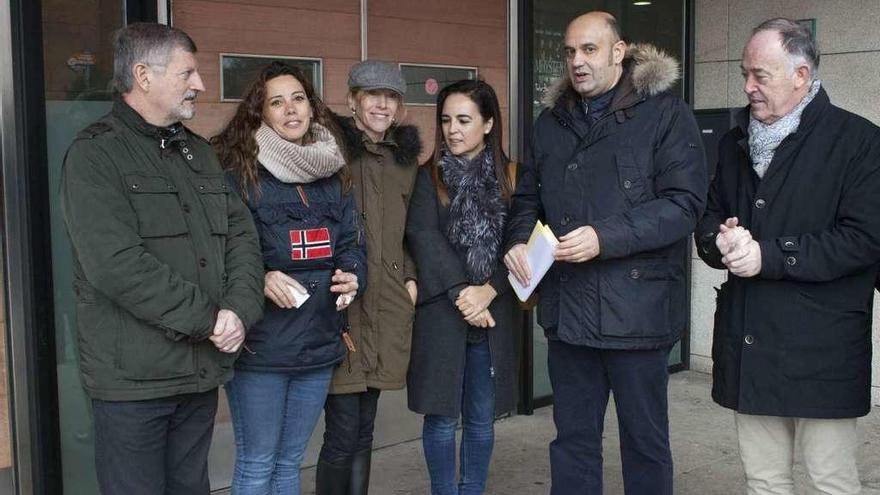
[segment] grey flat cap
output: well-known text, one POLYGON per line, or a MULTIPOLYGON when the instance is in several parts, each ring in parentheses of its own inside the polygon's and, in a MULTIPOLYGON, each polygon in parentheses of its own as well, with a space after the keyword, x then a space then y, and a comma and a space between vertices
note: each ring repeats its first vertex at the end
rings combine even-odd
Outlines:
POLYGON ((348 84, 349 88, 358 88, 366 90, 381 89, 386 89, 391 90, 401 95, 405 95, 406 91, 406 83, 400 71, 397 66, 389 63, 376 60, 365 60, 354 65, 349 72, 348 84))

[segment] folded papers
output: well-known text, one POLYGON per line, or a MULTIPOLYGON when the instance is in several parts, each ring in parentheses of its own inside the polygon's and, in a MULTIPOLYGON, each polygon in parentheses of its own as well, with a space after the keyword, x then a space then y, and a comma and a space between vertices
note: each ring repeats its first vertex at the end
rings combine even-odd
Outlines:
POLYGON ((513 274, 509 274, 508 279, 513 289, 520 301, 526 301, 538 285, 554 261, 553 254, 555 247, 559 242, 548 226, 544 225, 539 219, 536 224, 527 243, 527 260, 531 276, 529 286, 522 286, 513 274))

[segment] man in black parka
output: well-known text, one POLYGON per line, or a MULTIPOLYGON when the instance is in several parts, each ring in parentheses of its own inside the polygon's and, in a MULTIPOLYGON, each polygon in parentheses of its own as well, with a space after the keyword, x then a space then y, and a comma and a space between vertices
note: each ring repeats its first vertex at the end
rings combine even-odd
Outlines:
POLYGON ((713 343, 713 400, 734 411, 742 459, 750 494, 793 493, 792 466, 796 445, 802 452, 812 490, 833 495, 861 493, 854 453, 858 444, 855 419, 870 410, 872 300, 880 247, 880 127, 832 105, 817 76, 819 54, 811 32, 790 19, 772 19, 757 27, 744 50, 742 65, 744 88, 750 103, 737 117, 737 126, 724 136, 719 146, 719 165, 709 193, 707 210, 695 233, 699 254, 710 266, 730 271, 718 294, 713 343))
POLYGON ((524 263, 525 244, 537 219, 543 220, 560 238, 554 264, 541 282, 537 317, 549 340, 549 370, 554 396, 554 418, 558 434, 550 446, 552 494, 602 493, 602 427, 609 394, 613 389, 619 422, 626 494, 672 495, 673 489, 667 414, 667 356, 688 322, 685 269, 688 238, 703 212, 707 182, 701 138, 690 108, 670 91, 678 77, 678 63, 649 45, 625 45, 612 15, 594 11, 572 20, 564 38, 568 73, 550 94, 548 106, 535 123, 532 155, 514 197, 509 223, 506 265, 521 282, 530 276, 524 263))

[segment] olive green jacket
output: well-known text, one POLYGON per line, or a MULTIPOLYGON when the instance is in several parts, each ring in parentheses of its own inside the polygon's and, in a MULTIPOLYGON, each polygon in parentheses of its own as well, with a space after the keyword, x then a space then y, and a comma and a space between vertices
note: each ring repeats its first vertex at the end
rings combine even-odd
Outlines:
POLYGON ((220 353, 209 339, 219 309, 233 310, 247 328, 261 318, 263 301, 263 263, 252 218, 238 196, 226 186, 218 159, 208 142, 177 123, 175 135, 149 124, 121 99, 116 101, 112 111, 80 133, 69 148, 63 167, 61 189, 62 211, 74 252, 74 288, 77 304, 79 363, 85 389, 92 398, 104 400, 142 400, 210 390, 231 379, 235 354, 220 353))
POLYGON ((406 280, 416 278, 416 269, 403 242, 408 206, 418 168, 417 161, 421 146, 417 128, 410 126, 397 126, 388 131, 384 142, 374 143, 356 127, 351 118, 337 118, 343 132, 344 150, 352 171, 354 197, 362 215, 367 249, 367 290, 348 309, 351 336, 356 352, 350 352, 334 374, 330 393, 335 394, 363 392, 367 387, 390 390, 404 388, 409 363, 414 306, 404 285, 406 280))

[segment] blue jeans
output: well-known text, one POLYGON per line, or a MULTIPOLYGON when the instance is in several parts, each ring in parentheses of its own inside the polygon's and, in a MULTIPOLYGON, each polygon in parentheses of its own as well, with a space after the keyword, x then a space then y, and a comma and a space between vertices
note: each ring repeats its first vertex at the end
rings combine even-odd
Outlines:
POLYGON ((232 488, 232 495, 298 495, 300 491, 299 471, 305 449, 319 417, 328 392, 334 366, 329 366, 315 370, 287 373, 256 372, 236 370, 234 377, 226 386, 233 423, 236 448, 236 456, 232 488))
POLYGON ((490 373, 491 361, 488 339, 478 344, 468 344, 463 381, 462 418, 462 440, 460 450, 460 480, 456 486, 455 437, 458 418, 430 414, 425 416, 423 427, 423 449, 431 481, 431 495, 480 495, 484 493, 494 441, 494 381, 490 373))
POLYGON ((601 349, 569 344, 556 340, 549 340, 548 363, 554 401, 553 414, 558 436, 550 443, 551 495, 567 495, 575 493, 602 495, 603 456, 602 447, 604 419, 610 391, 614 393, 619 429, 619 436, 625 495, 673 495, 673 463, 669 443, 667 407, 667 361, 670 347, 652 350, 621 350, 601 349))

